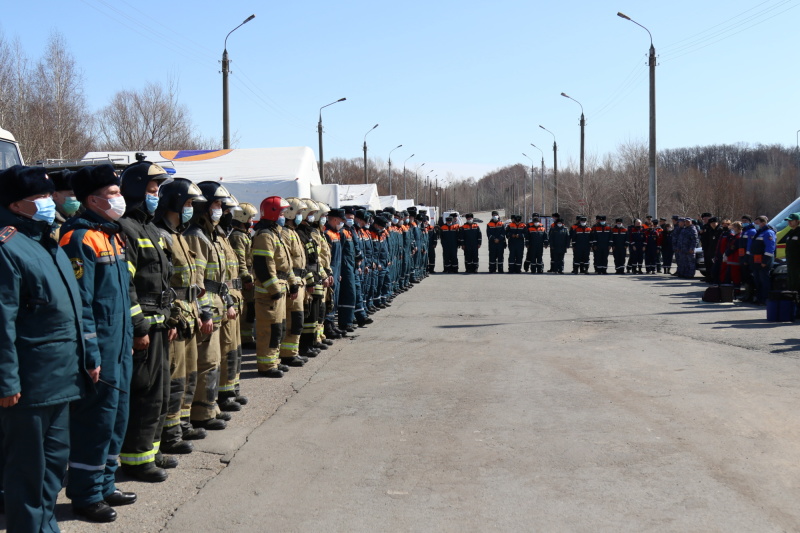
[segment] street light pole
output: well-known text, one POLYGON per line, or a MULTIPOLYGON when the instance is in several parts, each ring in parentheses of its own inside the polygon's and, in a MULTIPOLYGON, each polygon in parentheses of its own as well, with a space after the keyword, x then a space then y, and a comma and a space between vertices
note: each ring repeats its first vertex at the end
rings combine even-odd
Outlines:
POLYGON ((392 183, 391 162, 391 153, 395 150, 402 147, 402 144, 396 147, 390 151, 388 161, 389 183, 389 195, 393 194, 392 193, 392 183))
POLYGON ((256 17, 253 13, 239 25, 228 33, 224 41, 224 49, 222 57, 223 101, 223 149, 230 149, 229 115, 228 86, 229 62, 227 48, 227 38, 237 29, 256 17))
POLYGON ((582 200, 586 202, 585 181, 584 167, 585 155, 585 134, 584 136, 585 128, 585 123, 584 110, 582 104, 562 91, 561 95, 577 103, 581 107, 580 128, 580 185, 582 200))
POLYGON ((656 123, 655 78, 656 56, 651 32, 644 26, 619 11, 617 15, 622 18, 630 21, 646 30, 651 40, 648 63, 649 67, 649 209, 649 213, 653 218, 657 220, 657 178, 656 155, 656 123))
POLYGON ((797 174, 796 193, 797 197, 800 197, 800 130, 797 130, 796 135, 796 152, 797 164, 796 162, 797 168, 797 174))
POLYGON ((554 208, 555 212, 558 212, 559 205, 558 192, 557 164, 557 145, 555 135, 549 130, 543 126, 539 125, 540 128, 546 131, 552 135, 554 140, 553 144, 554 160, 554 208))
POLYGON ((368 178, 368 173, 367 150, 366 136, 373 130, 379 126, 379 124, 377 124, 367 131, 364 137, 363 149, 364 157, 364 183, 367 184, 369 183, 368 178))
POLYGON ((407 196, 406 189, 406 163, 409 159, 413 158, 415 154, 413 154, 407 158, 404 162, 403 169, 403 194, 404 200, 407 196))
MULTIPOLYGON (((544 171, 544 162, 543 151, 534 144, 530 142, 530 145, 540 151, 541 157, 541 187, 542 207, 541 216, 545 216, 545 194, 544 171)), ((535 212, 535 205, 532 197, 532 204, 533 212, 535 212)), ((532 183, 532 189, 533 187, 533 175, 531 179, 532 183)))
POLYGON ((418 179, 418 169, 425 165, 424 161, 423 163, 417 166, 415 170, 415 203, 416 201, 416 196, 418 191, 417 187, 418 179))
POLYGON ((321 113, 322 109, 329 106, 346 100, 346 98, 342 98, 327 105, 322 106, 319 111, 318 134, 319 156, 319 167, 321 182, 323 185, 325 182, 324 170, 323 145, 323 131, 321 113))
MULTIPOLYGON (((532 214, 535 210, 534 203, 534 167, 534 160, 530 157, 528 156, 524 153, 521 154, 531 161, 531 180, 532 196, 531 200, 532 214)), ((527 207, 524 209, 527 210, 527 207)), ((527 217, 526 220, 527 222, 527 217)))

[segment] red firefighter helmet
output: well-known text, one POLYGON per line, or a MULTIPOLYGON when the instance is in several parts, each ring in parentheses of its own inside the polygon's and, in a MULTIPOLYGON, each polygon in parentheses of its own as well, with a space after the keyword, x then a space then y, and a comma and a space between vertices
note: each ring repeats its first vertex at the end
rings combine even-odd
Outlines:
POLYGON ((272 221, 277 221, 282 212, 286 209, 290 207, 290 204, 280 196, 272 196, 263 200, 260 205, 260 211, 261 219, 264 219, 272 221))

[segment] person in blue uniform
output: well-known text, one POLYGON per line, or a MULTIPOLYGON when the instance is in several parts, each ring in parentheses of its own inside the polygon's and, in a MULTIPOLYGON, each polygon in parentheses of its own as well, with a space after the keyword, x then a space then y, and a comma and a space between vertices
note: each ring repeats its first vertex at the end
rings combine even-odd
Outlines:
POLYGON ((131 306, 129 291, 131 283, 121 228, 117 221, 125 211, 125 202, 120 191, 120 181, 111 164, 95 167, 84 167, 72 177, 73 191, 86 210, 82 214, 67 221, 62 227, 60 244, 71 261, 75 277, 80 288, 85 341, 88 353, 101 360, 101 381, 97 386, 97 393, 73 404, 70 416, 71 447, 69 466, 70 470, 66 493, 71 500, 74 513, 96 523, 116 520, 116 512, 111 506, 134 503, 135 494, 118 491, 115 485, 115 473, 129 417, 129 390, 131 381, 133 334, 131 316, 139 312, 131 306))
POLYGON ((56 211, 52 196, 55 187, 43 168, 16 165, 0 173, 0 334, 0 434, 6 525, 8 532, 59 532, 54 512, 56 502, 66 471, 69 452, 69 405, 91 391, 102 369, 98 358, 87 353, 84 346, 84 332, 81 324, 82 304, 78 286, 67 256, 50 237, 56 211))
POLYGON ((774 257, 776 249, 776 233, 773 227, 768 224, 768 217, 764 216, 758 216, 755 221, 756 233, 753 239, 750 250, 752 259, 751 263, 756 290, 755 301, 757 305, 765 305, 768 297, 771 285, 770 280, 770 274, 774 261, 774 257))
POLYGON ((332 288, 333 292, 332 307, 326 316, 324 324, 324 333, 327 338, 341 338, 342 332, 336 327, 337 321, 337 312, 339 304, 343 258, 341 236, 341 230, 344 225, 345 214, 343 210, 335 208, 329 211, 327 217, 326 222, 322 230, 330 248, 330 264, 331 274, 334 284, 332 288))

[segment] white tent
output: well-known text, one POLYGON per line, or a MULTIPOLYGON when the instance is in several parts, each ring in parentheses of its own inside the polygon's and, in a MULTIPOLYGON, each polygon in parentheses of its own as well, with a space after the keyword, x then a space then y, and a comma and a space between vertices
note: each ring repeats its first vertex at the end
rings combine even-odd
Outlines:
POLYGON ((414 200, 412 199, 398 199, 396 208, 399 210, 405 210, 409 208, 407 207, 411 207, 416 205, 414 200))
POLYGON ((390 195, 386 196, 379 196, 380 204, 382 209, 388 207, 397 208, 397 203, 398 199, 396 195, 390 195))
POLYGON ((351 205, 368 206, 372 210, 377 210, 381 208, 381 204, 379 198, 376 184, 356 184, 350 185, 329 184, 313 187, 311 193, 311 199, 324 202, 330 206, 336 208, 351 205))
MULTIPOLYGON (((174 176, 186 178, 194 182, 219 181, 241 202, 249 202, 258 207, 264 198, 275 195, 285 197, 310 197, 312 188, 321 184, 317 163, 313 151, 308 147, 286 147, 282 148, 264 148, 217 150, 144 151, 147 160, 175 170, 174 176)), ((129 163, 135 161, 135 152, 89 152, 84 159, 110 159, 115 162, 129 163)))

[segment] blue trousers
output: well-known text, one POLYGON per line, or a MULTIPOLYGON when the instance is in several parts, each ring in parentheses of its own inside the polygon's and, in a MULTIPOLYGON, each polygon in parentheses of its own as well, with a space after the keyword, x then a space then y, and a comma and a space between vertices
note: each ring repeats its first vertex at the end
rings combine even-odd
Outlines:
POLYGON ((753 275, 756 291, 756 297, 758 302, 763 303, 768 299, 771 285, 770 276, 771 264, 762 267, 759 263, 752 266, 753 271, 753 275))
POLYGON ((73 403, 70 422, 71 434, 71 448, 69 456, 70 471, 66 493, 76 507, 84 507, 101 500, 115 491, 115 473, 118 467, 118 460, 127 428, 129 416, 129 402, 132 366, 132 357, 126 356, 115 368, 113 364, 102 364, 101 379, 129 393, 123 394, 102 383, 96 383, 96 393, 73 403))
POLYGON ((64 481, 69 452, 69 403, 61 403, 53 406, 34 408, 0 408, 0 427, 2 434, 2 454, 4 462, 3 484, 5 491, 6 523, 8 532, 60 532, 54 513, 57 497, 64 481))

